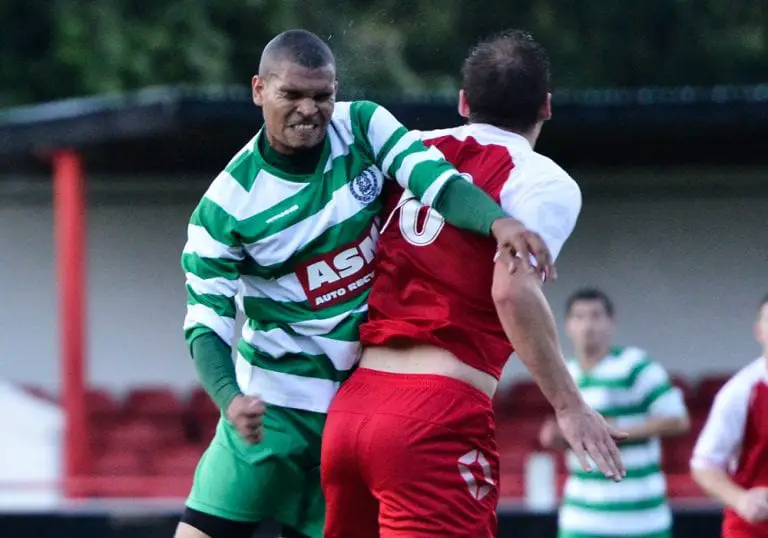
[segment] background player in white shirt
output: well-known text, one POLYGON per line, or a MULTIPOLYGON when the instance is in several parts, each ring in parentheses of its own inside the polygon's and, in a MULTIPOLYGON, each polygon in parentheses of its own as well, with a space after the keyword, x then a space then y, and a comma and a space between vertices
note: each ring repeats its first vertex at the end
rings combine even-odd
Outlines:
POLYGON ((696 444, 691 462, 692 474, 695 481, 712 497, 726 505, 723 526, 723 537, 747 538, 768 536, 768 294, 760 302, 754 329, 756 339, 763 346, 763 354, 741 370, 725 384, 716 396, 706 424, 696 444))

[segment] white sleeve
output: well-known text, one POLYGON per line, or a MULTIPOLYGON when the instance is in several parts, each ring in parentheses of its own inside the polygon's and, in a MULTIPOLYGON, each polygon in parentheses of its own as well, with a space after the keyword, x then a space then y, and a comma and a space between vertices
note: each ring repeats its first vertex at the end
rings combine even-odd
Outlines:
POLYGON ((516 168, 511 173, 500 193, 500 205, 509 215, 520 221, 527 227, 540 235, 549 249, 555 260, 575 226, 581 208, 582 200, 580 188, 576 182, 562 170, 535 171, 535 176, 516 168))
POLYGON ((705 425, 696 443, 690 464, 692 468, 697 469, 714 467, 728 471, 730 466, 738 456, 741 448, 748 410, 749 400, 751 392, 751 385, 743 383, 741 378, 735 377, 728 382, 717 394, 705 425))
POLYGON ((658 362, 648 361, 640 371, 633 385, 633 389, 642 403, 644 409, 653 417, 682 418, 687 416, 687 411, 682 393, 679 388, 672 385, 665 369, 658 362))

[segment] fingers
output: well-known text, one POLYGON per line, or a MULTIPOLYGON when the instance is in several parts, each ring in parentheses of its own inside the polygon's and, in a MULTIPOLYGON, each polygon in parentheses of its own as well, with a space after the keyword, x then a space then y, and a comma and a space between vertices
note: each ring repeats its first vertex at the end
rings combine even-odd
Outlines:
POLYGON ((242 437, 248 442, 252 444, 260 442, 263 437, 263 430, 261 417, 250 417, 252 418, 241 417, 236 426, 242 437))
POLYGON ((615 440, 624 440, 628 438, 629 436, 628 432, 620 431, 610 426, 609 431, 610 437, 615 440))
POLYGON ((613 461, 608 454, 608 452, 602 443, 597 442, 597 443, 590 439, 585 444, 586 451, 595 463, 600 471, 607 477, 616 480, 618 474, 618 469, 616 469, 613 461))
MULTIPOLYGON (((515 237, 515 241, 511 245, 513 250, 512 254, 516 259, 516 264, 519 264, 521 269, 527 272, 532 270, 535 268, 531 265, 530 258, 530 254, 528 245, 523 235, 519 235, 515 237)), ((514 270, 510 271, 514 273, 514 270)))
POLYGON ((516 270, 521 269, 525 271, 536 271, 548 279, 553 280, 557 278, 556 270, 549 250, 540 236, 534 232, 528 231, 524 233, 517 235, 508 247, 512 250, 511 254, 517 261, 517 265, 510 265, 510 273, 514 273, 516 270), (535 266, 531 260, 535 260, 535 266))
POLYGON ((263 402, 257 398, 250 397, 247 403, 239 411, 235 420, 236 426, 241 435, 248 443, 255 444, 259 442, 263 439, 263 418, 266 408, 263 402))
POLYGON ((555 267, 549 250, 541 237, 535 232, 528 231, 526 235, 528 246, 533 256, 536 260, 536 265, 545 277, 553 280, 557 278, 555 267))
POLYGON ((601 461, 605 464, 601 469, 605 476, 616 481, 621 480, 625 475, 625 471, 620 452, 618 448, 611 438, 607 438, 597 443, 596 448, 600 455, 601 461))
POLYGON ((240 433, 244 440, 250 444, 257 444, 261 442, 263 438, 263 432, 261 428, 255 430, 241 431, 240 433))
POLYGON ((616 457, 608 446, 602 442, 589 441, 586 445, 586 451, 595 463, 600 471, 608 478, 618 481, 623 477, 623 468, 620 462, 620 457, 616 457))
POLYGON ((262 417, 266 410, 265 406, 261 400, 254 398, 253 397, 244 408, 242 412, 243 416, 250 417, 262 417))
POLYGON ((571 448, 579 463, 585 471, 590 473, 594 470, 587 457, 587 453, 582 445, 571 445, 571 448))

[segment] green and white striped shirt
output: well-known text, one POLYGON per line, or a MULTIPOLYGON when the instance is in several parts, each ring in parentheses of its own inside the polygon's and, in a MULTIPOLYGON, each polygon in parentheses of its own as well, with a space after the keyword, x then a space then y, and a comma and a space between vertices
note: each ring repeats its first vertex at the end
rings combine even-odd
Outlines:
MULTIPOLYGON (((665 479, 661 470, 661 447, 658 437, 645 440, 623 443, 620 450, 628 474, 622 482, 615 483, 598 472, 588 473, 583 470, 574 455, 569 451, 566 456, 569 473, 559 517, 559 538, 621 537, 670 538, 671 513, 667 504, 665 479)), ((632 347, 616 348, 590 371, 584 371, 576 360, 568 360, 568 367, 588 404, 620 428, 630 427, 646 421, 652 416, 685 416, 687 412, 680 390, 672 386, 663 367, 649 358, 644 351, 632 347)))
POLYGON ((392 178, 430 206, 446 183, 458 173, 436 149, 424 147, 417 134, 408 132, 386 109, 368 101, 336 103, 322 157, 314 174, 292 176, 265 162, 258 148, 258 136, 265 136, 263 129, 239 151, 212 183, 192 215, 182 259, 188 297, 184 331, 188 344, 201 334, 212 331, 232 345, 237 305, 247 318, 237 349, 236 375, 239 386, 246 395, 257 395, 269 404, 325 414, 340 382, 345 379, 358 359, 358 328, 367 315, 367 298, 373 274, 372 266, 378 235, 378 221, 384 177, 392 178))

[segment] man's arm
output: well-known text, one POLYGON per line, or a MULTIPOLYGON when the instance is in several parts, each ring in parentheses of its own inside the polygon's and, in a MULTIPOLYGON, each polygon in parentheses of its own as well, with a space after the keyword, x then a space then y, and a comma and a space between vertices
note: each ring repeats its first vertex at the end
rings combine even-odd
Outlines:
MULTIPOLYGON (((625 475, 619 451, 613 439, 624 436, 613 429, 585 403, 562 357, 553 315, 548 303, 541 290, 542 280, 537 273, 521 270, 511 273, 506 269, 505 252, 497 255, 491 293, 502 325, 519 358, 529 370, 538 386, 555 410, 561 431, 584 468, 590 469, 586 455, 593 459, 605 475, 618 480, 625 475)), ((527 182, 529 186, 521 190, 502 189, 501 198, 504 209, 546 239, 551 252, 558 253, 573 229, 581 207, 581 198, 578 186, 566 175, 527 182)))
POLYGON ((236 309, 234 298, 236 294, 241 263, 244 258, 243 250, 234 235, 235 219, 215 201, 226 181, 220 177, 216 179, 193 213, 188 226, 188 235, 181 262, 186 277, 187 311, 184 323, 184 335, 192 353, 202 386, 221 410, 226 411, 233 398, 240 394, 231 357, 231 348, 234 332, 236 309))
MULTIPOLYGON (((536 275, 521 270, 512 275, 505 275, 497 262, 493 278, 492 295, 504 329, 518 356, 528 369, 545 396, 556 410, 583 404, 583 400, 562 358, 553 315, 548 303, 541 290, 541 279, 536 275)), ((544 240, 553 256, 557 256, 575 227, 581 208, 581 193, 577 184, 563 172, 546 169, 540 170, 530 170, 525 177, 518 177, 520 172, 513 170, 501 190, 500 197, 502 208, 508 213, 539 234, 544 240)))
POLYGON ((496 264, 491 293, 501 322, 507 336, 514 347, 516 356, 523 362, 544 395, 556 411, 577 407, 584 405, 581 395, 562 358, 554 318, 548 303, 541 290, 541 280, 534 274, 519 270, 510 275, 499 259, 496 264))
POLYGON ((643 408, 649 416, 647 420, 636 425, 624 429, 628 436, 626 441, 641 440, 658 436, 662 437, 680 435, 688 431, 690 427, 690 423, 687 410, 680 389, 672 385, 666 372, 661 365, 650 360, 646 360, 640 364, 632 389, 641 397, 643 408))
POLYGON ((236 219, 225 209, 238 199, 237 192, 233 192, 234 180, 225 172, 216 178, 193 213, 188 228, 188 238, 182 256, 181 264, 186 276, 187 312, 184 323, 184 333, 191 352, 202 387, 247 442, 256 443, 261 440, 262 415, 266 409, 258 398, 242 395, 239 387, 231 354, 236 312, 235 297, 237 293, 241 264, 246 256, 235 231, 236 219))
POLYGON ((696 443, 690 464, 693 479, 709 496, 740 512, 740 504, 747 491, 733 482, 728 472, 729 466, 738 455, 743 439, 743 433, 748 408, 749 388, 740 387, 736 379, 732 379, 718 392, 705 425, 696 443))
POLYGON ((544 395, 554 408, 559 429, 585 470, 592 471, 587 456, 591 457, 606 477, 620 480, 625 474, 619 450, 614 440, 622 438, 622 434, 610 427, 606 421, 585 403, 563 360, 557 336, 553 315, 541 290, 541 280, 537 273, 519 270, 511 274, 501 259, 496 262, 492 287, 492 296, 502 325, 508 338, 515 348, 515 353, 528 369, 544 395))

